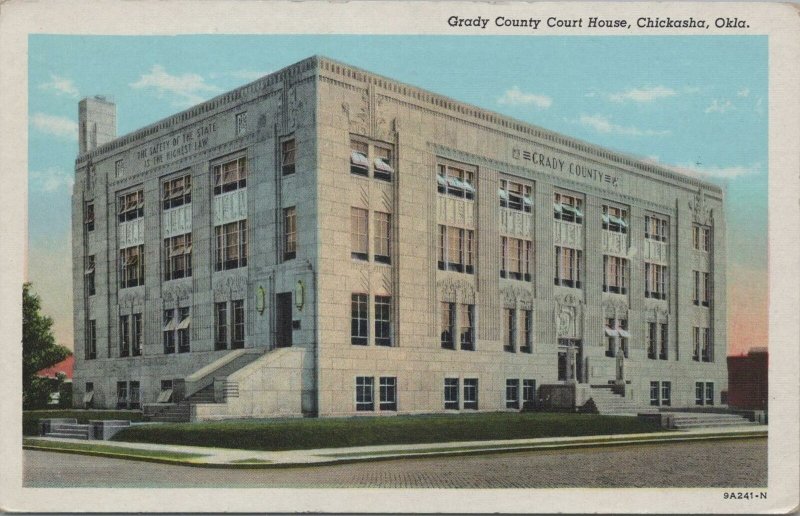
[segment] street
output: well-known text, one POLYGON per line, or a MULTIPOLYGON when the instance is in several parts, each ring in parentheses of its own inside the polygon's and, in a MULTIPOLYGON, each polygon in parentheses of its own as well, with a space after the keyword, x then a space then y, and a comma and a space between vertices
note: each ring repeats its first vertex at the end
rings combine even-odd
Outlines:
POLYGON ((570 487, 767 487, 767 438, 730 440, 602 447, 586 449, 508 453, 470 456, 406 459, 301 468, 246 470, 187 467, 58 453, 24 450, 24 486, 29 487, 371 487, 396 488, 545 488, 570 487))

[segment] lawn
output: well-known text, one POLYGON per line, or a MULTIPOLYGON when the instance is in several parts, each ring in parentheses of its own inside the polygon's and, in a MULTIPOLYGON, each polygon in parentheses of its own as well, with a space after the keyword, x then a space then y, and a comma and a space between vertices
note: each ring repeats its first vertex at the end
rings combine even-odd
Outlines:
POLYGON ((116 441, 137 442, 262 450, 281 450, 327 448, 395 444, 412 444, 574 436, 605 435, 656 432, 662 430, 658 425, 631 417, 556 413, 483 413, 477 414, 380 417, 227 421, 221 422, 182 423, 136 426, 121 431, 112 438, 116 441))
POLYGON ((38 422, 40 419, 55 418, 76 418, 77 422, 82 424, 86 423, 90 420, 104 420, 115 419, 137 421, 142 421, 142 413, 138 411, 89 410, 33 410, 31 411, 23 411, 23 435, 28 436, 34 436, 38 435, 38 422))
POLYGON ((203 457, 207 455, 194 453, 164 451, 158 450, 148 450, 98 444, 82 442, 56 442, 32 439, 23 439, 23 445, 40 449, 46 449, 58 451, 76 451, 99 455, 104 455, 108 456, 119 455, 130 456, 140 458, 147 458, 181 460, 203 457))

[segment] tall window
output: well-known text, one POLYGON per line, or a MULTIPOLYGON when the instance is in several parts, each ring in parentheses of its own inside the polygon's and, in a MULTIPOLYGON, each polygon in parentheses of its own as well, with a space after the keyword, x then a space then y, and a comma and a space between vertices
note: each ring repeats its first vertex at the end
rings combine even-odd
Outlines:
POLYGON ((380 392, 380 410, 393 411, 397 411, 397 381, 396 377, 380 377, 380 386, 379 384, 380 392))
POLYGON ((351 174, 365 176, 369 176, 369 160, 368 156, 369 152, 369 145, 365 142, 359 140, 351 139, 351 153, 350 170, 351 174))
POLYGON ((439 225, 439 254, 438 266, 440 270, 447 270, 472 274, 474 269, 474 231, 449 226, 439 225))
POLYGON ((119 357, 126 357, 130 355, 131 342, 130 323, 130 315, 122 315, 120 318, 120 340, 119 357))
MULTIPOLYGON (((619 350, 626 359, 628 356, 628 340, 630 335, 627 331, 627 320, 610 318, 606 320, 606 325, 604 331, 607 340, 608 348, 607 346, 606 356, 611 357, 616 357, 619 350)), ((648 355, 651 355, 651 350, 648 346, 648 355)))
POLYGON ((217 271, 233 269, 247 266, 248 245, 247 236, 247 219, 218 226, 215 226, 215 240, 216 244, 215 257, 215 270, 217 271))
POLYGON ((354 294, 351 295, 351 344, 360 345, 368 345, 368 328, 369 324, 368 307, 368 294, 354 294))
POLYGON ((192 276, 192 262, 191 258, 192 244, 192 237, 190 232, 186 234, 164 239, 165 261, 165 269, 164 280, 170 280, 192 276))
POLYGON ((382 346, 392 346, 391 329, 391 297, 387 296, 379 296, 375 295, 375 344, 382 346))
POLYGON ((702 354, 702 361, 707 362, 714 362, 713 347, 712 336, 711 332, 711 328, 703 328, 702 334, 703 338, 702 345, 703 345, 702 354))
POLYGON ((164 310, 164 325, 162 330, 164 353, 167 354, 171 354, 175 352, 176 348, 176 331, 177 323, 175 319, 175 309, 164 310))
POLYGON ((654 322, 648 322, 648 359, 657 359, 658 355, 658 341, 657 324, 654 322))
POLYGON ((284 231, 283 242, 283 259, 286 260, 294 259, 296 257, 297 245, 297 219, 295 207, 290 207, 283 210, 284 231))
POLYGON ((467 409, 478 410, 478 379, 464 379, 464 395, 463 408, 467 409))
POLYGON ((714 405, 714 382, 706 382, 705 387, 705 405, 714 405))
POLYGON ((602 228, 609 231, 621 233, 627 233, 627 210, 613 206, 603 205, 602 224, 602 228))
POLYGON ((645 298, 661 299, 664 300, 667 298, 667 291, 666 287, 667 283, 667 268, 666 266, 653 263, 645 262, 645 298))
POLYGON ((177 327, 178 353, 190 352, 190 326, 191 322, 190 307, 182 307, 178 309, 177 327))
POLYGON ((500 180, 500 186, 498 192, 501 207, 529 213, 532 211, 533 200, 532 199, 532 187, 529 185, 525 185, 516 182, 504 180, 500 180))
POLYGON ((120 223, 137 219, 144 216, 144 198, 143 189, 120 195, 118 199, 118 220, 120 223))
POLYGON ((652 215, 645 215, 645 238, 663 242, 668 242, 668 223, 666 218, 652 215))
POLYGON ((295 173, 296 163, 296 156, 295 139, 289 139, 281 143, 281 165, 282 175, 285 176, 290 175, 295 173))
POLYGON ((96 326, 96 320, 93 319, 88 321, 86 337, 85 359, 97 359, 97 349, 96 326))
POLYGON ((441 302, 440 326, 440 342, 442 348, 451 349, 455 349, 455 343, 454 339, 456 310, 455 303, 441 302))
POLYGON ((460 337, 460 345, 462 350, 474 350, 474 305, 468 304, 462 304, 461 306, 460 337))
POLYGON ((356 411, 374 411, 374 380, 372 377, 360 376, 356 378, 356 411))
POLYGON ((144 264, 143 245, 139 245, 126 248, 120 250, 120 288, 134 287, 139 286, 144 284, 144 264))
POLYGON ((671 406, 671 382, 667 381, 661 381, 661 406, 671 406))
POLYGON ((695 387, 695 405, 704 405, 704 382, 696 382, 695 387))
POLYGON ((506 404, 506 408, 515 409, 519 408, 519 379, 506 379, 506 392, 505 396, 506 404))
POLYGON ((228 330, 227 307, 227 302, 217 302, 215 305, 214 315, 215 327, 215 350, 223 350, 228 348, 228 330))
POLYGON ((668 327, 666 323, 660 324, 660 349, 659 358, 663 360, 668 360, 668 327))
POLYGON ((523 342, 520 351, 527 353, 532 353, 533 349, 533 310, 523 310, 523 342))
MULTIPOLYGON (((245 338, 246 316, 244 302, 243 300, 232 300, 229 307, 229 302, 218 302, 214 304, 214 332, 215 350, 234 349, 239 349, 244 348, 245 338), (229 312, 231 317, 229 322, 229 312)), ((188 331, 188 325, 191 319, 187 312, 188 320, 186 324, 186 328, 188 331)), ((178 338, 181 339, 180 331, 178 338)))
POLYGON ((578 224, 582 223, 583 214, 582 207, 582 199, 567 194, 555 193, 554 196, 554 219, 561 220, 567 222, 573 222, 578 224))
POLYGON ((459 410, 459 378, 444 378, 444 408, 447 410, 459 410))
POLYGON ((459 198, 470 200, 474 199, 475 193, 475 189, 474 185, 475 175, 474 171, 463 167, 443 164, 439 164, 437 170, 437 189, 439 193, 459 198))
POLYGON ((604 266, 603 287, 604 292, 623 294, 627 294, 627 260, 623 258, 615 256, 603 255, 604 266))
POLYGON ((581 288, 582 251, 565 247, 555 246, 555 263, 556 269, 555 273, 554 284, 567 287, 581 288))
POLYGON ((704 226, 695 224, 693 227, 693 246, 695 250, 707 252, 711 249, 711 228, 708 226, 704 226))
POLYGON ((163 209, 166 210, 191 203, 191 175, 186 175, 163 182, 162 193, 162 201, 163 209))
POLYGON ((350 169, 351 174, 367 177, 369 177, 371 169, 374 178, 385 181, 391 181, 395 172, 393 163, 394 159, 392 147, 386 144, 380 143, 371 143, 359 138, 351 138, 350 169))
POLYGON ((501 268, 500 275, 504 278, 529 281, 531 280, 532 246, 532 242, 528 240, 523 240, 511 237, 502 236, 501 239, 501 268))
POLYGON ((86 257, 85 281, 86 289, 88 296, 92 296, 96 294, 95 277, 95 255, 90 255, 86 257))
POLYGON ((536 381, 533 379, 523 379, 523 409, 531 409, 535 407, 536 395, 536 381))
POLYGON ((142 324, 143 322, 141 313, 132 314, 132 327, 131 331, 132 335, 132 347, 131 352, 132 356, 140 356, 142 352, 143 328, 142 324))
POLYGON ((660 406, 660 390, 658 381, 650 381, 650 406, 660 406))
POLYGON ((503 311, 504 316, 503 319, 503 333, 504 351, 511 352, 516 352, 516 310, 511 308, 504 308, 503 311))
POLYGON ((702 306, 707 307, 711 306, 712 294, 712 286, 711 277, 710 273, 702 272, 702 277, 703 297, 701 302, 702 306))
POLYGON ((380 212, 374 212, 374 219, 375 224, 374 233, 374 259, 376 262, 389 264, 391 261, 391 214, 380 212))
POLYGON ((392 151, 390 148, 382 146, 374 145, 374 170, 373 174, 374 178, 386 181, 391 181, 394 171, 392 163, 393 162, 392 151))
POLYGON ((123 381, 117 381, 117 403, 116 407, 119 409, 127 409, 129 401, 128 396, 128 389, 127 382, 123 381))
POLYGON ((693 361, 700 361, 701 357, 701 331, 702 329, 698 327, 693 327, 693 361))
POLYGON ((368 260, 368 210, 351 207, 351 258, 361 260, 368 260))
POLYGON ((95 230, 95 216, 94 203, 90 202, 85 204, 85 218, 84 222, 87 233, 95 230))
POLYGON ((246 187, 247 183, 247 166, 245 156, 237 159, 213 166, 212 168, 214 180, 214 194, 217 195, 246 187))
POLYGON ((244 300, 232 300, 233 324, 233 332, 231 344, 231 349, 239 349, 244 348, 245 340, 245 317, 244 300))

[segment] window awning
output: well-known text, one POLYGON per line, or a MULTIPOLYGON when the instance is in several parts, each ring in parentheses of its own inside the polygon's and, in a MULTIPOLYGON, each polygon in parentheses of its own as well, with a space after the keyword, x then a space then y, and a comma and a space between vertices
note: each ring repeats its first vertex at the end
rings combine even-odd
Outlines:
POLYGON ((622 329, 618 329, 620 330, 617 330, 620 337, 626 338, 630 338, 630 333, 626 330, 622 329))
POLYGON ((95 267, 96 266, 92 265, 88 267, 87 268, 85 271, 85 275, 87 275, 91 274, 95 272, 95 267))
POLYGON ((524 196, 523 199, 524 204, 530 206, 534 205, 533 204, 532 198, 528 196, 524 196))
POLYGON ((376 171, 377 170, 385 172, 393 173, 394 171, 391 165, 382 158, 375 158, 374 162, 376 171))
POLYGON ((554 203, 553 206, 555 212, 558 213, 562 213, 562 204, 558 203, 554 203))
POLYGON ((616 217, 612 215, 607 216, 611 223, 613 223, 621 226, 622 227, 627 227, 626 223, 623 219, 616 217))
POLYGON ((369 161, 366 155, 356 151, 351 151, 351 163, 357 165, 365 167, 369 167, 369 161))
POLYGON ((508 200, 508 195, 507 191, 501 188, 498 189, 498 194, 500 198, 504 200, 508 200))
POLYGON ((191 316, 186 316, 188 317, 183 318, 177 326, 177 329, 181 330, 189 327, 191 322, 191 316))
POLYGON ((444 186, 446 185, 446 181, 444 176, 440 174, 437 174, 437 181, 439 185, 444 186))
POLYGON ((169 403, 171 400, 173 393, 173 389, 163 389, 165 390, 161 390, 159 394, 157 399, 157 403, 169 403))
POLYGON ((172 318, 167 322, 163 328, 163 331, 171 331, 175 330, 177 324, 175 318, 172 318))
POLYGON ((447 178, 447 182, 449 186, 451 186, 455 188, 463 189, 464 188, 464 184, 459 178, 452 176, 448 176, 447 178))
POLYGON ((476 191, 475 190, 472 184, 466 181, 462 181, 462 182, 464 189, 470 192, 474 193, 476 191))
POLYGON ((617 330, 607 327, 604 328, 605 334, 610 337, 615 337, 619 336, 619 334, 617 330))
POLYGON ((88 391, 90 392, 85 392, 83 398, 83 403, 86 404, 91 403, 93 398, 94 392, 95 391, 88 391))

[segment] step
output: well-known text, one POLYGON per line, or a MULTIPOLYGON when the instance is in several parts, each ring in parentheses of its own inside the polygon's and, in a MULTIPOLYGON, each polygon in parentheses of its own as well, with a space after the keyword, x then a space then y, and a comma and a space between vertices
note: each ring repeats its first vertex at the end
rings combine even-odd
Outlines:
POLYGON ((63 438, 74 439, 88 440, 88 434, 60 433, 62 432, 50 432, 45 435, 45 437, 63 438))

